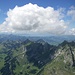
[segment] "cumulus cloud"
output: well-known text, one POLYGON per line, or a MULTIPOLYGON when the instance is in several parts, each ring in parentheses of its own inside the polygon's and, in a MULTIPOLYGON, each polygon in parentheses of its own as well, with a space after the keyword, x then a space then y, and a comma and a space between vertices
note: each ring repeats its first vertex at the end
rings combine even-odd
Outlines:
MULTIPOLYGON (((45 8, 43 7, 38 6, 37 4, 33 4, 29 3, 30 4, 27 4, 23 6, 19 7, 17 5, 14 9, 10 9, 7 13, 7 17, 4 22, 0 25, 0 31, 3 32, 16 32, 31 33, 43 33, 58 34, 64 34, 66 30, 67 26, 64 20, 63 21, 63 17, 64 17, 62 12, 60 11, 62 10, 57 9, 59 10, 54 10, 54 8, 50 7, 45 8)), ((71 14, 70 12, 69 14, 71 14)))
POLYGON ((75 21, 75 7, 73 6, 71 6, 69 11, 67 13, 68 16, 71 16, 73 21, 75 21))
POLYGON ((71 35, 75 35, 75 28, 71 28, 73 29, 70 29, 69 34, 71 35))

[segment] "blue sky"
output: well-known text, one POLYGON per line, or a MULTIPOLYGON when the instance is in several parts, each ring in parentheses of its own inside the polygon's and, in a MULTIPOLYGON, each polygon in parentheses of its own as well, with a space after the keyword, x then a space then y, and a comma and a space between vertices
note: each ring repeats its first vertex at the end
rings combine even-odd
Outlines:
MULTIPOLYGON (((0 28, 2 32, 4 29, 2 29, 3 27, 5 28, 8 28, 9 30, 8 25, 7 26, 5 25, 6 27, 3 26, 4 24, 3 23, 8 21, 6 21, 6 18, 11 19, 9 18, 10 16, 7 15, 7 12, 11 12, 8 10, 11 9, 11 11, 14 11, 15 8, 15 6, 22 7, 22 8, 25 8, 23 6, 25 6, 26 4, 28 4, 28 8, 29 6, 32 6, 36 8, 38 8, 34 4, 37 4, 38 7, 43 7, 45 10, 47 7, 52 7, 53 8, 53 10, 51 8, 49 9, 51 11, 52 10, 53 12, 52 13, 55 13, 56 11, 58 11, 58 13, 56 16, 59 14, 61 16, 60 11, 57 10, 60 10, 60 8, 62 8, 62 10, 61 13, 63 13, 64 17, 63 18, 61 18, 64 22, 63 22, 63 28, 65 28, 65 27, 68 26, 68 28, 66 29, 67 31, 66 32, 64 31, 59 34, 63 34, 65 32, 66 33, 68 32, 69 29, 70 34, 74 34, 75 33, 75 22, 74 21, 75 20, 74 14, 75 15, 74 12, 75 12, 75 0, 0 0, 0 25, 1 27, 0 28), (32 5, 29 4, 30 2, 32 5), (66 23, 64 24, 64 23, 66 23), (65 25, 66 24, 66 26, 65 25), (68 14, 68 15, 67 14, 68 14), (66 16, 67 15, 67 16, 66 16), (70 22, 70 23, 69 23, 70 22)), ((50 33, 50 34, 57 34, 58 33, 58 31, 55 31, 55 32, 51 33, 52 31, 51 31, 52 29, 60 28, 60 26, 61 24, 58 26, 58 25, 55 27, 52 26, 50 23, 51 27, 53 27, 53 28, 51 28, 51 30, 49 29, 50 31, 48 31, 46 30, 48 28, 44 29, 46 33, 48 33, 49 34, 50 33), (57 32, 57 33, 54 33, 57 32)), ((25 31, 22 32, 29 32, 30 33, 29 31, 30 31, 30 30, 27 31, 26 28, 25 28, 25 31)), ((16 27, 14 26, 13 28, 15 31, 16 27), (15 28, 14 27, 15 27, 15 28)), ((60 19, 58 19, 60 24, 61 23, 60 19)), ((33 29, 31 30, 33 34, 33 29)), ((25 21, 28 21, 27 19, 25 21)), ((44 22, 48 24, 47 22, 44 22)), ((62 26, 61 26, 61 29, 62 29, 62 26)), ((17 10, 18 8, 16 8, 17 10)), ((25 22, 24 24, 26 24, 25 22)), ((32 10, 31 8, 30 9, 32 10)), ((5 23, 8 24, 8 23, 5 23)), ((40 30, 39 31, 41 32, 40 30)), ((39 9, 40 10, 40 8, 39 9)), ((43 10, 41 12, 42 12, 43 10)), ((46 10, 46 11, 48 11, 46 10)), ((24 14, 22 13, 22 14, 24 14)), ((45 15, 43 14, 43 15, 45 15)), ((13 15, 13 16, 15 16, 13 15)), ((19 16, 17 15, 17 16, 19 16)), ((50 18, 51 19, 51 17, 50 18)), ((47 20, 49 20, 47 19, 47 20)), ((12 21, 10 20, 10 21, 12 21)), ((41 22, 43 22, 41 21, 41 22)), ((25 26, 25 27, 27 27, 25 26)), ((43 27, 44 28, 44 26, 43 27)), ((35 31, 36 31, 37 29, 35 31)), ((35 13, 34 13, 35 14, 35 13)), ((52 19, 53 20, 53 19, 52 19)), ((29 20, 30 21, 30 20, 29 20)), ((51 23, 51 22, 50 22, 51 23)), ((20 29, 21 30, 21 29, 20 29)), ((23 29, 22 29, 23 30, 23 29)))
POLYGON ((6 12, 10 9, 9 8, 11 9, 15 7, 16 5, 20 6, 30 3, 37 4, 37 5, 45 7, 50 6, 55 8, 56 9, 60 7, 63 7, 68 9, 69 7, 73 5, 74 7, 75 5, 75 0, 45 0, 47 1, 43 0, 0 0, 0 9, 1 9, 5 12, 6 12))
POLYGON ((40 6, 46 7, 50 6, 55 8, 54 9, 60 8, 60 7, 64 8, 69 9, 70 6, 75 6, 75 0, 45 0, 47 1, 43 0, 0 0, 0 10, 3 12, 0 13, 1 19, 0 23, 2 23, 4 20, 6 16, 6 14, 5 14, 9 9, 13 9, 16 5, 21 6, 25 5, 26 4, 31 3, 36 4, 40 6))

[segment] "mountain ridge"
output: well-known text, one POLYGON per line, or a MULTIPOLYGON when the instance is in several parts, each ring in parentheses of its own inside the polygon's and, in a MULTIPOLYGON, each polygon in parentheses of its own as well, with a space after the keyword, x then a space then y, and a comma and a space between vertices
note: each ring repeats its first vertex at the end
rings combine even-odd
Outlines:
POLYGON ((48 43, 43 41, 44 40, 39 40, 39 43, 38 41, 36 42, 37 41, 32 41, 29 39, 28 39, 24 41, 19 40, 21 41, 13 41, 9 40, 2 42, 0 42, 0 61, 1 59, 0 64, 1 64, 0 67, 0 75, 74 75, 75 65, 75 43, 74 41, 70 42, 66 41, 63 42, 57 46, 53 45, 51 45, 48 43), (44 44, 42 43, 44 42, 44 44))

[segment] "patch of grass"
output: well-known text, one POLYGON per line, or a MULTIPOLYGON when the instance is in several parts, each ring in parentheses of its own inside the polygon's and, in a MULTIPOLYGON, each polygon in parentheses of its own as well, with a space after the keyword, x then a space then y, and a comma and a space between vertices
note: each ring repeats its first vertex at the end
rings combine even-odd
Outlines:
POLYGON ((66 64, 64 64, 64 62, 63 62, 63 56, 59 56, 59 57, 57 57, 56 59, 51 62, 51 63, 49 63, 45 66, 44 70, 42 71, 40 75, 75 75, 75 73, 74 72, 75 72, 75 68, 74 69, 71 68, 70 70, 69 67, 65 68, 65 66, 66 64), (74 71, 74 72, 73 72, 74 71))

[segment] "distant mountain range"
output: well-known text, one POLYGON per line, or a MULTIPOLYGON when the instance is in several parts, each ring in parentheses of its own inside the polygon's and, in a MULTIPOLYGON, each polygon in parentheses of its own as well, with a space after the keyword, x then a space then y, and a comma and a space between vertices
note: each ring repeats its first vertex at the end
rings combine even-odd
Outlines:
POLYGON ((48 42, 48 43, 53 45, 57 45, 61 43, 65 40, 69 42, 71 41, 75 41, 75 36, 73 35, 69 35, 55 36, 28 36, 20 35, 6 34, 0 34, 0 42, 3 41, 10 40, 14 41, 17 40, 26 41, 24 40, 28 39, 32 41, 37 41, 41 39, 46 42, 48 42))

